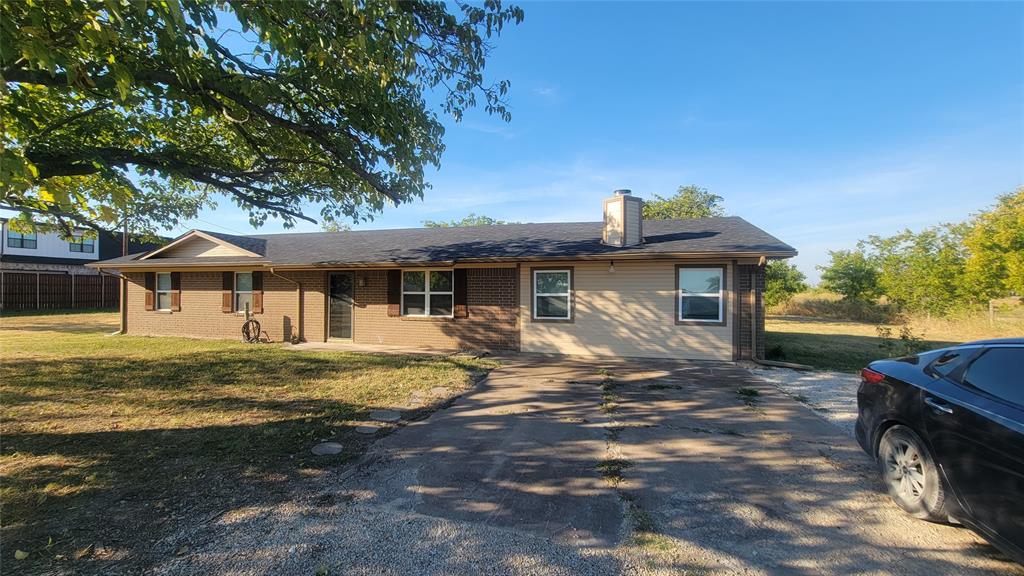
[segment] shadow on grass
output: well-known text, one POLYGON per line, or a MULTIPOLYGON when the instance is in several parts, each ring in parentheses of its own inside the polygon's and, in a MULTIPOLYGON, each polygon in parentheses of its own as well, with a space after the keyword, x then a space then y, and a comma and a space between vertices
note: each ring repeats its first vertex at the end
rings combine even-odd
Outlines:
POLYGON ((306 480, 335 472, 363 452, 373 438, 355 433, 350 422, 372 409, 402 401, 410 389, 434 383, 466 382, 460 374, 473 368, 472 362, 443 358, 300 353, 269 348, 228 348, 155 358, 103 355, 68 358, 25 359, 0 364, 3 414, 3 526, 0 530, 6 550, 21 549, 32 553, 27 561, 5 563, 5 571, 33 573, 61 567, 85 572, 130 571, 146 566, 151 557, 173 555, 177 544, 167 537, 231 507, 269 505, 287 500, 306 480), (335 456, 313 456, 308 450, 324 439, 343 443, 345 451, 335 456), (119 422, 131 420, 127 430, 118 430, 119 422))
MULTIPOLYGON (((768 359, 799 363, 809 365, 819 369, 849 372, 856 372, 872 361, 904 353, 903 344, 897 339, 894 344, 895 349, 887 349, 883 346, 884 340, 879 337, 855 335, 768 331, 765 336, 765 349, 768 359)), ((955 345, 955 342, 923 340, 911 343, 909 353, 913 353, 955 345)))

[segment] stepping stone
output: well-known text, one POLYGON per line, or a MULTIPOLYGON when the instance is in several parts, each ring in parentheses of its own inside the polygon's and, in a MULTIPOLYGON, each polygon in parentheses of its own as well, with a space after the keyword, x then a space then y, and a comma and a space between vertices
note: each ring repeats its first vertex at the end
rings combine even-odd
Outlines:
POLYGON ((429 391, 431 395, 438 396, 443 396, 451 394, 451 389, 448 387, 438 386, 436 387, 432 387, 429 391))
POLYGON ((370 412, 370 419, 383 422, 397 422, 401 416, 399 412, 391 410, 375 410, 370 412))
POLYGON ((380 428, 379 426, 367 425, 361 425, 356 427, 356 433, 371 435, 376 433, 380 428))
POLYGON ((312 454, 320 456, 325 455, 333 455, 341 453, 343 450, 343 445, 336 442, 323 442, 314 446, 311 450, 312 454))

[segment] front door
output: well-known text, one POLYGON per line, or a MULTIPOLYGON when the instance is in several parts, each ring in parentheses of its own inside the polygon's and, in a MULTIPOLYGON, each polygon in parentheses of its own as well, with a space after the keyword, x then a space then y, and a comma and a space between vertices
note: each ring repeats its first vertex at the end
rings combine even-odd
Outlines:
POLYGON ((353 334, 353 296, 354 276, 352 272, 329 273, 329 311, 328 315, 329 337, 333 339, 351 339, 353 334))

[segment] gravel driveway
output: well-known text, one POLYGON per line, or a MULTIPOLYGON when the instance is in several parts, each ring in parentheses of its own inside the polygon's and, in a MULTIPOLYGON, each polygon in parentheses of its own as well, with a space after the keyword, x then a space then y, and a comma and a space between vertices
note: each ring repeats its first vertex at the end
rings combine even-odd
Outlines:
POLYGON ((158 574, 705 574, 1024 574, 1022 570, 966 529, 921 522, 908 517, 889 502, 868 459, 847 436, 777 388, 732 364, 644 362, 595 362, 524 356, 503 358, 503 367, 453 405, 380 440, 363 461, 319 480, 319 487, 277 506, 234 508, 204 527, 186 527, 178 537, 192 544, 156 568, 158 574))
POLYGON ((810 407, 825 419, 838 427, 850 437, 854 437, 854 428, 857 415, 857 391, 860 381, 859 375, 840 372, 820 371, 801 371, 784 368, 771 368, 759 366, 748 368, 752 374, 774 385, 779 389, 796 400, 810 407))

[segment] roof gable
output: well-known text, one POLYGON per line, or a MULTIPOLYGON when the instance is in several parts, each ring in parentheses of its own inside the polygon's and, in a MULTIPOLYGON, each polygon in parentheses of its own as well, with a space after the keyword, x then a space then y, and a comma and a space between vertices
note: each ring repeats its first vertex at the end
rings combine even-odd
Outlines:
POLYGON ((262 256, 236 243, 232 242, 220 235, 215 236, 202 231, 194 230, 174 240, 165 246, 141 257, 140 260, 167 258, 212 258, 235 257, 251 257, 258 258, 262 256))

